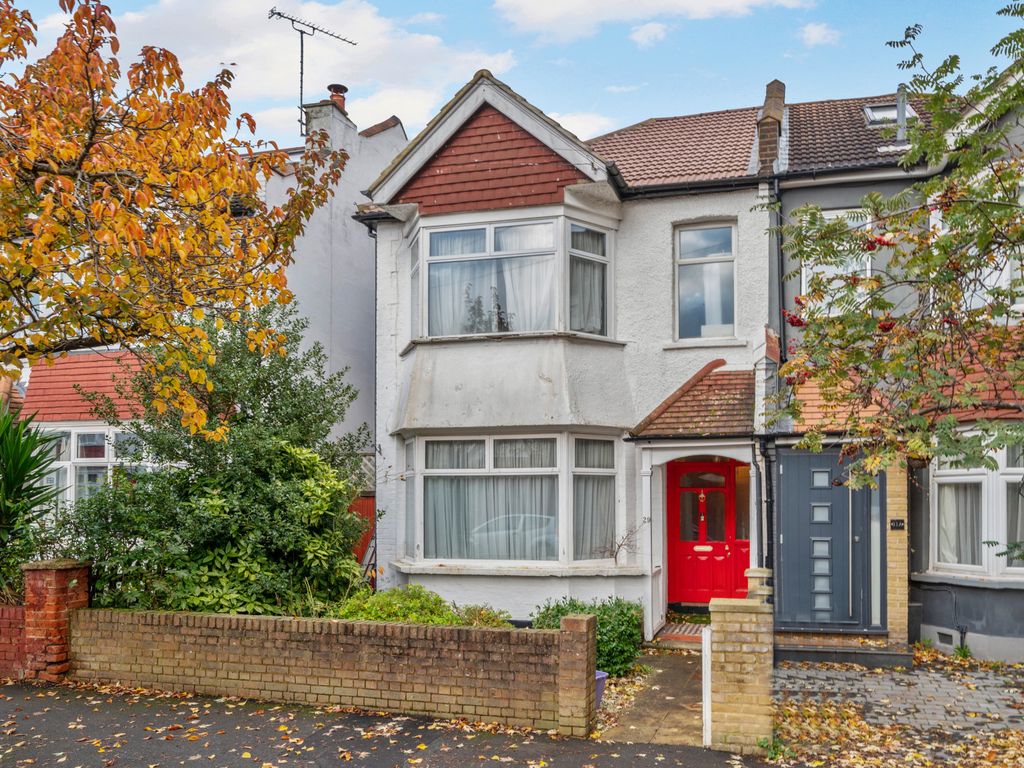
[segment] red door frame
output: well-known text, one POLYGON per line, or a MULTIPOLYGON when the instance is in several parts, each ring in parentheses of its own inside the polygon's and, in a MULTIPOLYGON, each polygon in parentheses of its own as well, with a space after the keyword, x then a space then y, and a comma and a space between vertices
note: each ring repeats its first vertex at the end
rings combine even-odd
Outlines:
POLYGON ((682 460, 668 463, 666 472, 667 558, 668 603, 707 604, 713 597, 745 597, 748 590, 744 573, 749 566, 750 540, 736 540, 736 509, 735 498, 736 468, 745 464, 734 460, 711 462, 690 462, 682 460), (700 514, 698 541, 683 541, 681 536, 682 498, 683 493, 697 494, 700 514), (707 541, 707 496, 712 493, 724 494, 724 541, 707 541), (694 472, 712 472, 724 476, 724 486, 681 486, 682 476, 694 472))

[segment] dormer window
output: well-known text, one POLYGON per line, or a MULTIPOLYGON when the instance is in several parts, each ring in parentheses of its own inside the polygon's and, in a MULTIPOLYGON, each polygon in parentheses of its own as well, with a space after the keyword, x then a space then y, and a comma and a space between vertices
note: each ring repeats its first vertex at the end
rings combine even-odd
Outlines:
MULTIPOLYGON (((898 105, 894 103, 865 106, 864 111, 868 125, 872 127, 880 127, 894 125, 898 122, 898 105)), ((909 102, 906 106, 906 118, 908 122, 918 117, 909 102)))

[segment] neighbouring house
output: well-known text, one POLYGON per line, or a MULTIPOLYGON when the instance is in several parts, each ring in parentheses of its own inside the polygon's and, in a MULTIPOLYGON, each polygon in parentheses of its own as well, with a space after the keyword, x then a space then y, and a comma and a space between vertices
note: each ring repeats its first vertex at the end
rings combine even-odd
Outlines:
MULTIPOLYGON (((324 130, 330 138, 330 150, 343 149, 349 157, 332 197, 311 216, 304 233, 295 243, 294 262, 286 271, 290 291, 294 292, 300 312, 309 322, 305 343, 320 342, 327 355, 329 373, 347 369, 346 380, 358 390, 358 396, 337 428, 338 435, 353 431, 363 424, 374 426, 374 357, 375 353, 374 298, 375 267, 373 242, 366 237, 365 229, 352 219, 363 191, 408 141, 400 119, 394 115, 361 131, 347 114, 345 85, 330 85, 328 98, 304 106, 307 131, 324 130)), ((266 179, 265 198, 268 205, 282 205, 293 185, 290 173, 285 172, 266 179)), ((297 159, 302 155, 303 147, 286 150, 297 159)))

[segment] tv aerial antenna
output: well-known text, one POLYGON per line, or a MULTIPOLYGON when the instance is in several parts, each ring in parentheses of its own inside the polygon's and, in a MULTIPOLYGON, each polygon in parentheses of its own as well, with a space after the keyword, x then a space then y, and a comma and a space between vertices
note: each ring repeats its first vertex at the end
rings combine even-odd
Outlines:
POLYGON ((353 46, 357 45, 356 42, 335 33, 315 23, 302 19, 281 11, 274 7, 268 12, 268 18, 272 19, 276 18, 290 22, 293 29, 299 33, 300 44, 299 65, 299 113, 300 135, 306 135, 305 114, 302 108, 304 101, 303 95, 304 73, 304 41, 306 36, 313 37, 317 32, 353 46))

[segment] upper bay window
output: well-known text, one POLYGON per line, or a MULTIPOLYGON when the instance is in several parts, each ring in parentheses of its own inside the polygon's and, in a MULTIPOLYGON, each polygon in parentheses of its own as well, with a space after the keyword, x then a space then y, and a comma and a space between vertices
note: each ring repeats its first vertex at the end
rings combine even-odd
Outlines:
MULTIPOLYGON (((437 337, 542 332, 565 330, 596 335, 608 335, 608 235, 603 231, 561 219, 485 224, 456 229, 429 230, 417 241, 417 253, 422 253, 426 241, 426 336, 437 337), (561 297, 568 282, 568 307, 561 297)), ((419 259, 413 258, 413 337, 417 336, 417 319, 420 303, 419 259)))
POLYGON ((716 225, 684 228, 677 231, 676 263, 677 303, 677 335, 679 339, 726 338, 735 336, 734 268, 735 262, 735 234, 733 225, 716 225))

